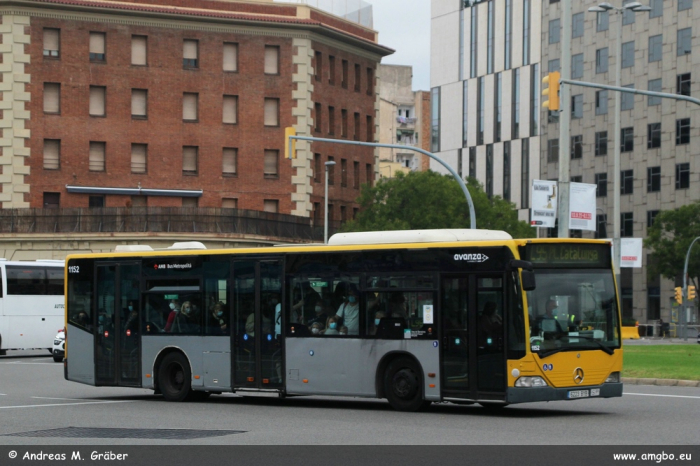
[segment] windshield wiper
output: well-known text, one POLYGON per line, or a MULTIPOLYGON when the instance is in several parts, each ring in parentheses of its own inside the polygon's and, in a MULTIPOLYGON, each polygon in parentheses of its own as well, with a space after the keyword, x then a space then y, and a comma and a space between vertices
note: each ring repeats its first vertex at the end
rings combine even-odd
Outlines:
MULTIPOLYGON (((591 337, 583 336, 561 335, 556 338, 558 340, 564 338, 571 339, 578 338, 593 342, 597 344, 603 351, 609 355, 614 355, 614 350, 605 345, 599 341, 591 337)), ((574 347, 568 346, 570 347, 561 347, 539 352, 538 356, 542 359, 563 351, 568 351, 582 349, 580 348, 574 347)))

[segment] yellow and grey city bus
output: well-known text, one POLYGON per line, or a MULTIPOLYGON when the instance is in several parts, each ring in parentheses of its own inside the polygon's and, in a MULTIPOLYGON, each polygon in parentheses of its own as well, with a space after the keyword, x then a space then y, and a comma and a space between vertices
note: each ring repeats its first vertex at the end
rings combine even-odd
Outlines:
POLYGON ((171 402, 197 399, 226 392, 270 392, 285 396, 313 395, 386 398, 395 410, 416 411, 432 402, 477 403, 491 408, 515 403, 622 396, 622 356, 619 299, 615 283, 609 241, 573 239, 512 239, 506 232, 483 230, 419 230, 337 234, 325 245, 287 246, 246 249, 208 250, 200 243, 179 243, 163 251, 144 246, 125 246, 112 253, 70 255, 66 261, 66 379, 91 385, 149 388, 171 402))

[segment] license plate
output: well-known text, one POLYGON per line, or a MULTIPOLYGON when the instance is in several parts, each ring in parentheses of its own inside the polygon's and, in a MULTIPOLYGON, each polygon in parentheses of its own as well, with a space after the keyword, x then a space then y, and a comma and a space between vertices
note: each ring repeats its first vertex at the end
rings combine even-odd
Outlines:
POLYGON ((591 389, 591 396, 600 396, 600 389, 591 389))
POLYGON ((590 395, 589 390, 577 390, 575 391, 569 391, 568 393, 568 397, 569 399, 580 398, 589 397, 590 395))

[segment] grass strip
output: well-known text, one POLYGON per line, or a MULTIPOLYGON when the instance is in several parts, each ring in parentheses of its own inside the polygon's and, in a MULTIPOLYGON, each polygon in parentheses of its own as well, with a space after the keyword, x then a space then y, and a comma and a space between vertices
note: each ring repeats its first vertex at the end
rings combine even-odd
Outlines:
POLYGON ((622 377, 639 378, 650 378, 692 380, 700 380, 700 345, 682 345, 624 346, 624 353, 622 377))

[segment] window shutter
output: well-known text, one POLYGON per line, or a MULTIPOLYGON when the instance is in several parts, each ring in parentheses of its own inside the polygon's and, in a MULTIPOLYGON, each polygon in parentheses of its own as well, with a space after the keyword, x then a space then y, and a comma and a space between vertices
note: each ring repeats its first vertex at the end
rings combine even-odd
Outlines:
POLYGON ((237 199, 235 198, 223 198, 222 201, 222 208, 236 209, 237 207, 237 199))
POLYGON ((267 46, 265 47, 264 66, 264 74, 279 74, 279 47, 267 46))
POLYGON ((197 94, 189 93, 185 93, 183 96, 183 120, 197 120, 197 94))
POLYGON ((277 213, 278 211, 278 201, 276 200, 264 200, 264 211, 266 212, 277 213))
POLYGON ((60 110, 60 84, 54 83, 44 83, 44 112, 49 113, 58 113, 60 110))
POLYGON ((56 56, 59 50, 59 41, 60 35, 58 29, 44 29, 43 34, 43 50, 51 52, 52 50, 56 54, 46 53, 43 55, 56 56))
POLYGON ((183 58, 188 59, 197 60, 197 41, 193 40, 184 40, 183 45, 183 58))
POLYGON ((131 163, 131 169, 132 173, 146 173, 147 161, 147 144, 132 144, 131 163))
POLYGON ((183 149, 183 172, 193 173, 197 173, 197 147, 189 146, 185 146, 183 149))
POLYGON ((276 176, 278 173, 278 152, 275 150, 266 150, 264 153, 264 175, 269 176, 276 176))
POLYGON ((233 148, 223 148, 223 165, 222 169, 224 174, 228 175, 232 175, 236 174, 237 170, 237 150, 233 148))
POLYGON ((132 89, 132 104, 131 110, 132 116, 145 117, 147 116, 147 91, 140 89, 132 89))
POLYGON ((60 169, 60 140, 53 140, 45 139, 44 142, 44 154, 43 169, 60 169))
POLYGON ((96 54, 105 54, 105 37, 104 33, 90 33, 89 44, 89 52, 96 54))
POLYGON ((89 171, 105 171, 105 142, 90 142, 89 155, 89 171))
POLYGON ((264 108, 264 126, 279 126, 278 117, 279 113, 278 111, 279 103, 279 99, 265 99, 264 108))
POLYGON ((93 116, 105 116, 105 88, 103 87, 91 86, 90 89, 89 114, 93 116))
POLYGON ((223 123, 233 124, 237 123, 237 96, 224 96, 223 101, 223 123))
POLYGON ((238 44, 229 43, 225 43, 223 50, 223 71, 237 71, 238 55, 238 44))
POLYGON ((147 36, 132 36, 132 52, 131 63, 134 65, 147 65, 147 36))

